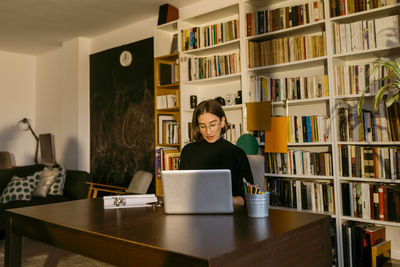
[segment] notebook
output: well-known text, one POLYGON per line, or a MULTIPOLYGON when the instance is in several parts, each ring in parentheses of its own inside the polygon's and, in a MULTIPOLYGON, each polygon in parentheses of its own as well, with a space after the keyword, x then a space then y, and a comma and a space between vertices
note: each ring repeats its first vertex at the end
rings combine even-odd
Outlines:
POLYGON ((230 170, 224 169, 218 169, 216 170, 190 170, 168 171, 162 171, 161 174, 164 202, 164 209, 167 214, 192 214, 233 213, 231 177, 230 170))

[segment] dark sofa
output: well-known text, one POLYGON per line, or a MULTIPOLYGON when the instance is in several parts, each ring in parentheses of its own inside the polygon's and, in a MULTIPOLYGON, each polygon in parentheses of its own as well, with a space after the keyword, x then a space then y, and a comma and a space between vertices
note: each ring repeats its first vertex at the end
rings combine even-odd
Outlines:
MULTIPOLYGON (((64 187, 64 194, 61 196, 47 195, 47 197, 34 197, 29 201, 13 201, 4 204, 0 202, 0 237, 4 237, 4 233, 6 221, 5 210, 15 208, 60 202, 87 198, 88 186, 85 182, 92 181, 90 176, 86 171, 70 170, 66 170, 66 179, 64 187)), ((0 196, 13 176, 24 177, 31 175, 37 171, 41 171, 46 166, 42 165, 31 165, 27 166, 15 167, 11 169, 4 169, 0 170, 0 196)))

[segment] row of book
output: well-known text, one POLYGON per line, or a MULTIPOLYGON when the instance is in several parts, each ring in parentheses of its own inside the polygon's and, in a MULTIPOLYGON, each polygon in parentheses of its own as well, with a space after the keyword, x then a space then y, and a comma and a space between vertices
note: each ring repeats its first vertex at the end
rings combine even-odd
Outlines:
POLYGON ((247 28, 247 36, 253 36, 253 35, 266 33, 315 22, 319 21, 324 19, 324 8, 323 1, 308 1, 310 2, 299 4, 300 5, 289 6, 273 9, 261 10, 246 14, 247 28))
POLYGON ((250 76, 249 102, 268 101, 276 102, 285 100, 308 99, 325 97, 329 96, 328 83, 327 75, 313 75, 315 76, 294 77, 276 78, 272 78, 264 76, 250 76))
POLYGON ((215 24, 203 26, 195 27, 187 29, 181 31, 181 42, 182 51, 184 51, 202 48, 220 44, 237 39, 239 38, 239 34, 238 19, 232 20, 215 24))
POLYGON ((158 144, 165 144, 163 145, 172 144, 179 144, 180 142, 180 124, 176 119, 174 115, 168 114, 160 114, 157 116, 158 124, 158 144))
POLYGON ((321 34, 293 36, 263 41, 248 41, 249 59, 249 67, 251 68, 270 65, 287 63, 296 61, 325 56, 326 55, 325 32, 322 32, 321 34))
POLYGON ((288 153, 265 153, 265 169, 266 173, 273 174, 280 174, 303 175, 315 175, 330 176, 333 174, 332 157, 331 152, 314 152, 299 150, 288 150, 288 153))
POLYGON ((279 206, 292 208, 296 208, 300 210, 308 210, 318 212, 324 212, 335 213, 334 188, 333 184, 328 181, 312 180, 314 181, 303 181, 291 179, 279 179, 268 177, 267 180, 267 187, 270 194, 270 206, 279 206))
POLYGON ((376 19, 357 21, 350 23, 345 23, 341 24, 337 23, 333 23, 333 49, 335 54, 354 52, 377 48, 384 48, 399 45, 399 19, 400 15, 395 15, 393 16, 385 17, 376 19))
POLYGON ((386 184, 351 182, 341 183, 342 207, 343 215, 359 218, 386 221, 400 222, 400 188, 398 185, 386 184))
POLYGON ((374 63, 367 64, 361 64, 344 66, 344 65, 334 65, 335 87, 335 92, 337 96, 342 95, 350 95, 361 94, 365 89, 367 93, 373 94, 377 92, 380 87, 390 82, 390 80, 382 80, 382 78, 390 75, 389 71, 386 67, 382 66, 377 67, 377 69, 373 74, 374 63))
POLYGON ((330 16, 333 17, 345 15, 363 11, 370 10, 376 8, 382 7, 395 4, 397 0, 330 0, 330 16))
POLYGON ((180 157, 180 153, 177 149, 173 148, 156 148, 155 153, 156 153, 155 157, 156 161, 156 174, 157 178, 161 178, 161 171, 164 170, 178 170, 179 168, 180 157))
POLYGON ((375 147, 350 145, 339 145, 339 175, 345 177, 360 177, 365 178, 388 179, 400 179, 400 148, 396 147, 381 147, 373 146, 375 147))
POLYGON ((156 96, 156 108, 159 109, 165 109, 176 108, 177 106, 177 99, 176 95, 172 94, 167 94, 169 95, 160 95, 156 96))
POLYGON ((288 125, 287 130, 288 130, 287 139, 288 143, 326 142, 330 141, 330 135, 329 137, 330 129, 330 118, 326 116, 289 116, 287 121, 288 125))
POLYGON ((182 77, 182 81, 189 81, 198 80, 216 77, 238 73, 240 72, 240 59, 239 52, 229 54, 221 55, 216 55, 204 57, 185 56, 181 58, 182 77))
POLYGON ((337 122, 339 127, 338 132, 338 137, 340 141, 355 141, 378 142, 400 141, 400 103, 393 103, 390 107, 386 108, 385 100, 379 104, 376 114, 368 110, 363 110, 359 115, 356 107, 339 107, 337 110, 337 122))
POLYGON ((159 63, 159 77, 158 84, 159 86, 172 84, 174 83, 178 83, 179 81, 179 65, 176 63, 167 64, 165 63, 159 63))
POLYGON ((391 241, 386 239, 386 231, 385 226, 382 226, 369 223, 349 221, 345 221, 342 225, 343 262, 343 267, 360 266, 365 266, 376 267, 387 266, 384 264, 391 259, 391 241))

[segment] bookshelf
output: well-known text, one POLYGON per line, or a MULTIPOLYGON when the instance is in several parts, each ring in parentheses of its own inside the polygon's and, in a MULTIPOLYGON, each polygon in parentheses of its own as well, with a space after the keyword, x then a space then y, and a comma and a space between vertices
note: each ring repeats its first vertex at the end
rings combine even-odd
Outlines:
POLYGON ((180 82, 179 57, 179 53, 175 53, 156 57, 154 59, 154 81, 155 125, 156 164, 156 195, 162 195, 162 190, 160 173, 161 169, 177 168, 176 164, 169 164, 168 158, 173 154, 175 156, 180 150, 181 143, 180 126, 181 119, 180 104, 180 82), (170 155, 166 153, 170 151, 170 155))
MULTIPOLYGON (((329 155, 329 173, 324 175, 307 172, 302 174, 294 172, 265 172, 266 182, 285 181, 284 183, 311 188, 324 199, 324 195, 333 198, 327 210, 322 211, 324 203, 314 207, 300 207, 276 206, 270 207, 276 209, 290 209, 331 215, 336 236, 333 242, 336 246, 336 266, 345 266, 348 262, 347 247, 343 240, 348 229, 341 226, 350 222, 373 223, 386 226, 386 238, 392 242, 392 257, 400 260, 400 222, 355 217, 343 215, 342 184, 347 183, 381 184, 390 187, 398 185, 400 180, 346 176, 342 175, 342 161, 339 147, 348 146, 380 148, 385 147, 396 148, 400 147, 400 140, 378 138, 370 140, 341 139, 339 133, 343 126, 339 122, 339 107, 354 110, 360 97, 360 93, 366 83, 354 83, 355 77, 354 70, 360 66, 366 76, 365 66, 374 60, 386 58, 400 58, 400 42, 382 42, 386 37, 378 34, 379 45, 369 44, 361 50, 361 43, 353 49, 337 44, 341 29, 346 30, 347 25, 359 25, 359 21, 376 21, 387 27, 388 17, 400 14, 400 1, 375 1, 382 6, 367 7, 366 1, 343 0, 301 1, 283 0, 226 0, 219 3, 204 1, 208 8, 189 9, 180 20, 162 28, 157 27, 156 31, 161 37, 155 38, 155 43, 159 40, 171 42, 173 34, 178 34, 178 45, 180 65, 179 106, 181 147, 190 142, 188 123, 191 122, 193 109, 189 100, 191 95, 196 95, 198 103, 203 100, 220 96, 224 98, 229 94, 236 94, 240 90, 242 94, 242 104, 224 105, 229 122, 239 127, 243 133, 248 132, 246 128, 247 118, 245 103, 255 101, 272 100, 272 116, 304 117, 319 117, 328 118, 329 122, 325 126, 329 139, 317 139, 312 142, 301 140, 288 140, 288 149, 297 153, 329 155), (210 66, 199 61, 208 61, 217 56, 228 56, 232 54, 238 55, 239 61, 233 72, 228 72, 221 75, 200 75, 195 69, 202 68, 206 73, 210 71, 210 66), (201 32, 206 32, 213 25, 226 25, 224 29, 229 28, 228 23, 233 21, 232 25, 236 25, 236 35, 221 42, 209 43, 209 39, 194 39, 195 45, 190 43, 190 32, 195 35, 201 32), (275 21, 269 21, 271 29, 264 24, 264 31, 260 30, 260 25, 254 26, 261 20, 257 17, 258 12, 263 13, 265 18, 267 9, 269 14, 273 14, 275 21), (295 7, 303 12, 303 18, 295 23, 288 21, 285 13, 295 7), (348 80, 337 80, 345 73, 349 76, 348 80), (189 58, 193 64, 190 68, 192 78, 189 77, 189 58), (296 41, 297 49, 290 48, 296 41), (298 26, 285 27, 291 23, 298 26), (288 51, 286 56, 282 51, 288 51)), ((375 90, 365 95, 365 109, 370 109, 375 90)), ((167 55, 156 52, 156 56, 167 55)))
POLYGON ((181 66, 182 88, 181 92, 182 108, 182 135, 183 145, 189 143, 191 138, 189 131, 190 129, 189 124, 192 119, 193 108, 190 108, 189 99, 191 95, 197 96, 197 103, 207 99, 220 97, 224 98, 226 104, 223 108, 227 115, 228 123, 232 125, 225 136, 227 140, 236 143, 236 139, 243 133, 243 103, 237 104, 233 101, 228 104, 227 97, 229 94, 234 99, 242 89, 242 60, 239 12, 239 4, 237 1, 233 4, 228 4, 210 12, 202 13, 187 17, 179 22, 179 33, 181 57, 181 66))

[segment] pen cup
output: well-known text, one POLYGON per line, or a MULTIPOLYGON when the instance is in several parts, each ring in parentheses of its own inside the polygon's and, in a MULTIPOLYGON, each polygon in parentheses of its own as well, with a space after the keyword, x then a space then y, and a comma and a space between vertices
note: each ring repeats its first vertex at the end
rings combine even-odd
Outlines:
POLYGON ((268 217, 269 215, 269 193, 265 191, 265 194, 245 194, 245 198, 247 211, 249 217, 268 217))

